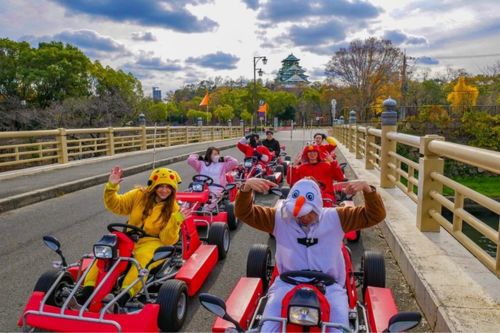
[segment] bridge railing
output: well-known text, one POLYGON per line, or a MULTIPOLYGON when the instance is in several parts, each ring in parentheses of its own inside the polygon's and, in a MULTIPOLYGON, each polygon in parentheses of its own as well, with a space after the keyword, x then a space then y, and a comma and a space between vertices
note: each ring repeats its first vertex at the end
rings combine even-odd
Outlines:
POLYGON ((364 159, 366 169, 378 169, 380 173, 380 183, 383 188, 398 187, 412 200, 417 204, 417 214, 416 225, 421 232, 439 232, 441 227, 447 231, 490 270, 500 277, 500 227, 496 230, 464 209, 464 200, 469 199, 495 214, 500 215, 500 203, 444 175, 444 159, 450 159, 500 175, 500 152, 493 151, 444 141, 443 136, 427 135, 422 137, 398 133, 395 120, 384 123, 384 115, 382 115, 382 128, 378 129, 354 124, 333 126, 333 135, 360 159, 364 159), (493 256, 473 241, 463 230, 464 223, 468 225, 496 245, 496 252, 493 256), (409 146, 419 150, 418 162, 397 154, 397 145, 409 146), (443 206, 453 214, 451 222, 442 215, 443 206), (452 198, 443 195, 444 185, 455 193, 452 198))
POLYGON ((76 129, 60 129, 36 131, 0 132, 0 171, 57 163, 63 164, 73 160, 102 156, 109 156, 122 153, 170 146, 240 137, 243 135, 243 127, 239 126, 218 127, 214 126, 150 127, 140 127, 102 128, 76 129))

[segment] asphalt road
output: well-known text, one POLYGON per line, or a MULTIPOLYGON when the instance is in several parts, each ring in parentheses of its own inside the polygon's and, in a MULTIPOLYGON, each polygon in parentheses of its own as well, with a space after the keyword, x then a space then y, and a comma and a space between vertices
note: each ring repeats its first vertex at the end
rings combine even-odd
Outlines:
MULTIPOLYGON (((57 237, 62 244, 62 249, 69 262, 75 261, 83 254, 91 251, 91 246, 106 231, 105 227, 109 223, 126 221, 123 217, 113 215, 104 208, 102 201, 102 186, 96 186, 5 213, 0 215, 0 273, 2 301, 0 303, 0 331, 17 331, 16 322, 39 276, 46 270, 51 268, 51 262, 59 258, 42 244, 42 235, 51 234, 57 237)), ((245 274, 246 256, 252 244, 271 242, 267 234, 255 230, 245 225, 241 226, 231 234, 231 244, 228 257, 217 265, 202 288, 202 292, 209 292, 226 298, 240 277, 245 274)), ((197 332, 210 330, 214 317, 200 306, 196 298, 189 301, 188 317, 182 331, 197 332)), ((283 132, 277 137, 287 145, 287 152, 294 157, 311 133, 295 136, 293 141, 283 141, 290 139, 290 132, 283 132)), ((127 190, 138 184, 145 184, 150 172, 145 172, 125 178, 122 184, 122 192, 127 190)), ((168 166, 179 172, 184 181, 181 188, 185 188, 194 173, 184 161, 168 166)), ((402 291, 401 295, 411 298, 411 294, 396 266, 393 274, 388 272, 402 291)), ((390 255, 387 246, 374 229, 365 239, 375 238, 374 244, 390 255)), ((258 196, 257 202, 266 205, 273 205, 276 196, 258 196)), ((241 160, 242 154, 234 148, 224 151, 224 155, 229 154, 241 160)), ((364 241, 353 246, 355 259, 362 252, 364 241)), ((415 302, 411 300, 402 302, 404 310, 416 309, 415 302)))

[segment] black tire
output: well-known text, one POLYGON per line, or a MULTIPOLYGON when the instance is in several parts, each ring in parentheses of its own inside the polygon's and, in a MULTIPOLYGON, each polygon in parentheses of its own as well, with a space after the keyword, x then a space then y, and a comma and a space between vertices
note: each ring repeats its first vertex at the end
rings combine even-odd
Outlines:
POLYGON ((355 243, 359 242, 361 236, 361 232, 360 230, 356 230, 356 238, 352 240, 348 239, 347 241, 350 243, 355 243))
POLYGON ((247 261, 246 276, 249 277, 259 278, 262 280, 264 289, 268 287, 271 278, 272 272, 272 265, 271 267, 272 255, 269 246, 262 244, 253 244, 249 252, 247 257, 247 261))
POLYGON ((215 222, 210 225, 208 236, 208 243, 212 245, 216 245, 218 249, 218 254, 219 260, 226 258, 228 250, 229 250, 230 242, 229 229, 226 223, 219 222, 215 222))
POLYGON ((157 321, 160 331, 167 332, 179 331, 183 326, 187 313, 187 303, 188 299, 187 288, 185 282, 173 279, 171 280, 167 280, 161 287, 158 294, 157 303, 159 307, 158 317, 157 321))
MULTIPOLYGON (((60 293, 63 287, 73 288, 74 282, 72 275, 68 272, 63 272, 64 275, 56 287, 48 298, 46 304, 49 305, 61 307, 65 301, 61 297, 60 293)), ((56 270, 50 270, 42 274, 35 285, 34 291, 44 292, 44 293, 48 292, 57 279, 61 272, 56 270)))
POLYGON ((229 230, 233 230, 237 229, 239 222, 234 213, 234 206, 233 204, 228 202, 225 206, 225 209, 227 213, 227 222, 229 229, 229 230))
POLYGON ((281 165, 283 169, 283 173, 284 177, 285 178, 287 174, 287 166, 286 162, 283 162, 281 165))
POLYGON ((361 262, 361 266, 363 273, 363 283, 362 287, 363 297, 365 296, 365 292, 367 287, 369 286, 385 288, 385 263, 383 254, 379 252, 373 251, 365 251, 362 258, 361 262))
POLYGON ((282 187, 281 189, 282 195, 280 199, 286 199, 290 191, 290 188, 288 187, 282 187))
POLYGON ((265 180, 266 179, 270 181, 277 184, 277 181, 275 176, 273 175, 268 175, 270 176, 265 176, 265 180))

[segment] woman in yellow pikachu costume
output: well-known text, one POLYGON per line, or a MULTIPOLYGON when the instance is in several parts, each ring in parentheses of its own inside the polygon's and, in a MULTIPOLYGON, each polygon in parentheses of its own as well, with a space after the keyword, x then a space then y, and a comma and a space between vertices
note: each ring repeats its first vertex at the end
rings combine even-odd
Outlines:
MULTIPOLYGON (((116 214, 130 217, 127 223, 141 228, 151 237, 144 237, 139 239, 133 250, 134 258, 140 263, 141 267, 145 267, 153 257, 155 251, 158 247, 175 244, 179 238, 180 226, 184 219, 176 200, 176 192, 181 179, 176 171, 165 168, 160 168, 153 170, 149 178, 147 187, 137 187, 123 194, 118 194, 119 185, 122 181, 123 170, 119 167, 113 167, 104 191, 104 203, 106 208, 116 214)), ((84 280, 84 287, 79 297, 79 303, 85 301, 93 293, 98 273, 97 267, 93 266, 84 280)), ((131 290, 118 300, 119 306, 124 306, 142 287, 142 283, 138 282, 131 290)), ((132 264, 123 281, 122 288, 129 286, 138 276, 137 268, 132 264)), ((149 268, 155 268, 155 262, 149 268)))

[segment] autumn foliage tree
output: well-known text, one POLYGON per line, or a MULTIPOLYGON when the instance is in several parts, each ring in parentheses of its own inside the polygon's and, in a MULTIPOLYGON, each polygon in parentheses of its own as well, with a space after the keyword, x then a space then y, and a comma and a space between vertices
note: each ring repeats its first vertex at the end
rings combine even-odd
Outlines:
POLYGON ((453 91, 447 95, 447 101, 452 105, 452 109, 455 113, 460 114, 471 107, 476 105, 476 102, 479 95, 479 91, 475 86, 467 84, 464 76, 461 76, 453 87, 453 91))
POLYGON ((402 59, 402 53, 400 49, 392 45, 391 41, 374 38, 370 38, 363 41, 359 40, 352 41, 348 48, 340 48, 331 59, 326 66, 325 72, 329 79, 333 81, 337 80, 346 85, 352 88, 357 108, 361 114, 361 119, 367 120, 367 112, 369 108, 379 95, 382 87, 390 82, 394 77, 394 73, 399 71, 402 59))

